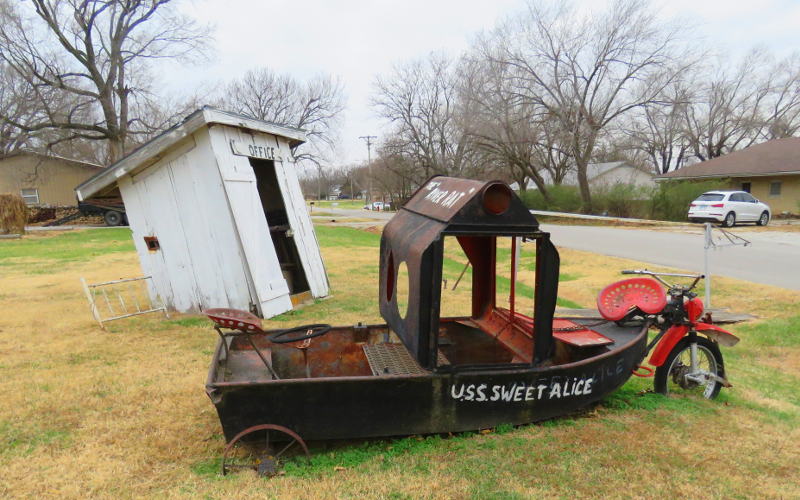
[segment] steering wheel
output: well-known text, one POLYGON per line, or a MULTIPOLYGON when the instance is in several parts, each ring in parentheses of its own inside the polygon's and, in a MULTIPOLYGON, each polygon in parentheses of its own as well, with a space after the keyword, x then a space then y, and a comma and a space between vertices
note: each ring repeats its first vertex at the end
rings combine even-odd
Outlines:
POLYGON ((280 331, 269 336, 268 338, 272 343, 281 344, 289 343, 306 340, 327 334, 332 328, 330 324, 313 324, 311 325, 305 325, 283 330, 280 331), (302 332, 302 336, 291 336, 292 333, 302 332), (311 333, 307 334, 310 329, 311 333))

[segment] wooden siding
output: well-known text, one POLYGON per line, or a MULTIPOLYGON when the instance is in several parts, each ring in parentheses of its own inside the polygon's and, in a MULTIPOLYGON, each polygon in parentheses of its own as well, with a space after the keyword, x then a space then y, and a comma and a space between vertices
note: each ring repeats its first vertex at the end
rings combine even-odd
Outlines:
POLYGON ((119 185, 126 204, 134 241, 145 275, 153 275, 153 295, 158 296, 172 308, 184 312, 193 312, 212 307, 228 307, 248 310, 252 301, 248 283, 248 276, 209 139, 207 130, 200 130, 191 139, 192 148, 187 151, 187 143, 176 145, 175 151, 183 154, 167 156, 137 176, 120 178, 119 185), (159 251, 149 251, 144 241, 144 236, 157 236, 160 246, 159 251))
POLYGON ((88 164, 83 164, 57 158, 49 158, 39 155, 25 153, 0 159, 0 193, 8 192, 18 194, 23 189, 37 189, 39 194, 39 206, 77 206, 77 201, 74 188, 87 179, 102 169, 88 164))

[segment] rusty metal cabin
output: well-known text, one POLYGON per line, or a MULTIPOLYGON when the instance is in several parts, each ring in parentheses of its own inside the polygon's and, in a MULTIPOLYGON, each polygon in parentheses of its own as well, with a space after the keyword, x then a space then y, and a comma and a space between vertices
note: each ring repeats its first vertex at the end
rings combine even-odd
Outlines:
POLYGON ((248 310, 266 318, 291 310, 299 302, 328 295, 329 285, 317 240, 299 185, 291 148, 305 141, 305 132, 205 107, 185 117, 184 121, 143 145, 113 165, 78 186, 76 192, 80 200, 113 196, 118 189, 124 202, 143 273, 153 277, 150 293, 173 309, 183 312, 195 312, 213 307, 225 307, 248 310))
POLYGON ((547 233, 540 231, 538 222, 506 184, 498 181, 486 182, 435 176, 418 190, 385 227, 381 240, 380 313, 423 368, 436 370, 439 332, 455 328, 478 330, 495 337, 513 351, 512 361, 522 363, 541 363, 553 355, 553 316, 556 303, 559 271, 559 256, 547 233), (517 250, 517 238, 536 241, 536 279, 533 318, 533 352, 530 352, 530 333, 529 317, 514 312, 513 281, 510 311, 496 306, 496 265, 497 237, 513 237, 512 260, 517 250), (444 236, 455 236, 472 266, 472 312, 470 318, 440 318, 444 236), (400 311, 398 304, 397 281, 399 265, 404 262, 408 265, 409 295, 407 311, 400 311), (517 340, 518 330, 524 330, 517 340))

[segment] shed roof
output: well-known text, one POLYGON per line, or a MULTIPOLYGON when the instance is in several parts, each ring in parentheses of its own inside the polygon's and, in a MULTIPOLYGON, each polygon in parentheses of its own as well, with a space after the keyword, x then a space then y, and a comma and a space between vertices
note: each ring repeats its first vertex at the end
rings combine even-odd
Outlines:
POLYGON ((174 144, 209 124, 219 124, 243 128, 287 138, 291 147, 304 143, 306 139, 305 131, 296 128, 288 127, 234 113, 221 110, 209 106, 205 106, 190 114, 180 123, 168 129, 146 143, 142 145, 115 163, 87 180, 75 188, 79 200, 85 200, 105 189, 116 184, 118 178, 132 172, 143 164, 159 155, 174 144))
POLYGON ((791 137, 772 140, 702 162, 687 166, 657 177, 656 180, 676 179, 674 180, 730 177, 749 177, 775 175, 795 175, 800 174, 800 138, 791 137))

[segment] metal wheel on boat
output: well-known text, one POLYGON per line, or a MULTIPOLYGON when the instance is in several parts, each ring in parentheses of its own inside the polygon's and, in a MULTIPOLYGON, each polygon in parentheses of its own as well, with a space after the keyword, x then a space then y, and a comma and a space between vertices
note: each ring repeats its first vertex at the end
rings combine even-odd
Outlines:
POLYGON ((272 477, 278 474, 280 467, 287 457, 303 453, 307 458, 309 454, 308 447, 301 437, 291 430, 282 426, 271 424, 260 424, 246 429, 237 434, 226 446, 223 454, 221 466, 222 476, 234 470, 247 469, 255 470, 261 477, 272 477), (263 432, 264 436, 256 440, 252 439, 242 440, 247 436, 263 432), (299 449, 294 445, 299 444, 299 449))
POLYGON ((687 337, 681 340, 671 351, 663 365, 656 369, 654 384, 656 392, 667 395, 672 394, 696 394, 708 399, 713 399, 718 395, 724 380, 724 368, 722 356, 717 344, 699 335, 696 339, 697 347, 697 370, 692 373, 691 362, 691 340, 687 337))

